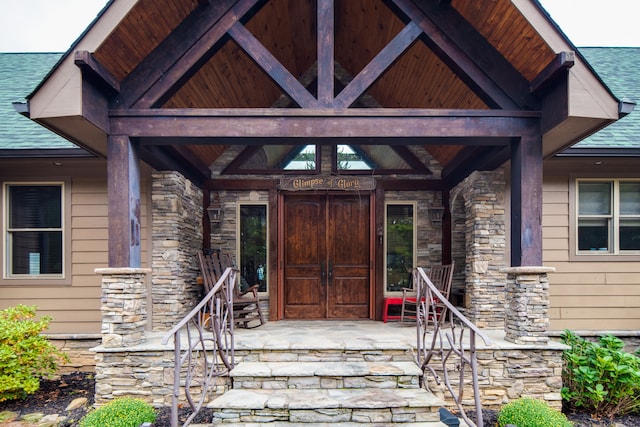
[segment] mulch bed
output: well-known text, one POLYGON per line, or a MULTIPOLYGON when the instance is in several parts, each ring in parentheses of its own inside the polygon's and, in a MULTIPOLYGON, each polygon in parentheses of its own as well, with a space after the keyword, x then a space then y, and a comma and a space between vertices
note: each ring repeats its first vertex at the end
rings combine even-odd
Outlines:
MULTIPOLYGON (((92 373, 76 372, 70 374, 66 374, 55 380, 45 380, 41 382, 41 387, 39 391, 23 400, 7 402, 0 402, 0 411, 11 411, 22 415, 37 412, 48 414, 58 414, 66 416, 67 420, 63 426, 77 426, 79 421, 94 403, 95 380, 92 373), (76 409, 71 411, 64 411, 74 399, 85 396, 88 400, 88 407, 76 409)), ((587 413, 568 413, 568 418, 573 421, 575 427, 640 427, 640 414, 629 415, 612 419, 594 419, 587 413)), ((170 427, 170 408, 162 408, 157 410, 158 416, 154 427, 170 427)), ((483 410, 484 423, 486 427, 494 427, 497 416, 496 411, 483 410)), ((194 422, 199 423, 206 423, 211 416, 207 411, 203 411, 194 422)))

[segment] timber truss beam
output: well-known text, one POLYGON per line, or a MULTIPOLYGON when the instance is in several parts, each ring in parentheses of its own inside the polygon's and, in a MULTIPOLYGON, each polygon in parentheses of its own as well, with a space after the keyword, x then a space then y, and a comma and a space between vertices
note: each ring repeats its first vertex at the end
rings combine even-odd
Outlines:
POLYGON ((539 102, 531 93, 530 85, 505 58, 446 2, 434 2, 427 0, 390 0, 393 8, 407 23, 403 30, 369 62, 338 95, 334 96, 335 31, 334 0, 317 0, 318 96, 313 96, 240 22, 265 4, 265 0, 221 0, 214 2, 201 2, 198 8, 120 83, 120 93, 112 100, 111 109, 147 109, 160 107, 216 52, 217 48, 227 35, 233 38, 288 96, 303 108, 325 108, 342 109, 349 108, 420 37, 490 108, 510 110, 538 110, 539 102))

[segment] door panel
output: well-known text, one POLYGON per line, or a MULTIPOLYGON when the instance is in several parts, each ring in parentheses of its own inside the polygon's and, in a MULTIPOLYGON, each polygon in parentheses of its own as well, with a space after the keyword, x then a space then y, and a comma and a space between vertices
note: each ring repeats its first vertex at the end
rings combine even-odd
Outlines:
POLYGON ((369 234, 370 230, 369 196, 331 195, 290 195, 285 198, 284 211, 284 317, 290 319, 336 318, 369 318, 370 274, 369 234))
POLYGON ((328 283, 328 318, 369 318, 369 267, 370 263, 369 248, 369 197, 353 196, 329 196, 328 229, 329 242, 327 250, 332 270, 328 283))
POLYGON ((326 289, 322 280, 323 273, 325 274, 326 245, 325 240, 326 203, 323 196, 307 196, 303 197, 288 197, 284 207, 285 240, 284 247, 284 314, 285 318, 297 319, 302 318, 324 318, 326 314, 326 289))

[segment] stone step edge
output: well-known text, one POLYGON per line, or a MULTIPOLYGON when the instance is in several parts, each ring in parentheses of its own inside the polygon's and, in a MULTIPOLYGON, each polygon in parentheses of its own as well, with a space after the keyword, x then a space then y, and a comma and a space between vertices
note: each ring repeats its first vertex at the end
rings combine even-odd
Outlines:
POLYGON ((360 389, 232 389, 210 402, 207 407, 211 409, 240 410, 282 409, 293 410, 309 410, 332 409, 340 408, 345 409, 413 408, 438 408, 444 406, 444 401, 424 389, 383 389, 364 388, 360 389))
MULTIPOLYGON (((274 422, 256 423, 249 423, 245 422, 237 423, 198 424, 190 424, 190 427, 218 427, 222 426, 227 427, 336 427, 389 427, 390 425, 394 425, 406 427, 447 427, 447 425, 439 421, 423 422, 418 422, 396 423, 395 424, 374 422, 370 423, 348 422, 337 423, 333 422, 329 423, 308 423, 277 421, 272 421, 274 422)), ((463 420, 460 420, 460 427, 467 427, 463 420)))
POLYGON ((413 362, 390 361, 384 362, 370 362, 355 361, 351 362, 241 362, 229 373, 232 378, 253 377, 310 377, 314 376, 323 377, 354 377, 377 376, 419 376, 423 374, 419 367, 413 362))

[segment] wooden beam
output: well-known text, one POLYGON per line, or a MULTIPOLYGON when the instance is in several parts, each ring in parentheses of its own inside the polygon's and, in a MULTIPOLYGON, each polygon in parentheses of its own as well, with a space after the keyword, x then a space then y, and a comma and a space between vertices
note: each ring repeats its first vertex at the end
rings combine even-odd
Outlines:
POLYGON ((280 143, 277 138, 327 138, 334 137, 397 138, 398 143, 407 143, 400 138, 418 137, 518 137, 539 120, 539 113, 529 112, 494 110, 436 110, 380 109, 317 110, 309 109, 188 109, 153 109, 149 110, 110 110, 111 133, 138 137, 197 137, 272 138, 274 144, 280 143))
POLYGON ((200 6, 190 15, 141 62, 121 83, 121 93, 112 104, 112 108, 129 108, 133 106, 151 107, 161 104, 173 94, 187 78, 197 71, 198 66, 205 57, 212 54, 211 50, 233 24, 255 6, 261 0, 217 0, 210 6, 200 6))
POLYGON ((500 146, 488 147, 468 146, 459 153, 453 161, 444 168, 441 174, 443 180, 445 180, 448 186, 453 188, 475 170, 493 170, 508 161, 510 156, 510 146, 500 146))
POLYGON ((140 176, 138 154, 137 150, 126 135, 109 135, 107 143, 108 202, 109 215, 108 220, 109 249, 108 260, 110 268, 132 267, 138 269, 141 265, 141 227, 140 176))
POLYGON ((535 110, 536 100, 530 96, 528 83, 495 48, 450 6, 433 3, 427 0, 393 0, 397 7, 411 19, 417 22, 426 35, 426 43, 443 62, 457 74, 459 78, 491 108, 512 109, 521 109, 525 106, 535 110))
POLYGON ((322 107, 328 107, 333 103, 334 95, 334 76, 335 72, 334 68, 335 34, 334 27, 335 23, 334 16, 334 0, 318 0, 317 5, 317 50, 318 54, 317 67, 317 73, 318 101, 322 107))
POLYGON ((196 185, 200 187, 209 179, 211 174, 209 169, 200 159, 196 159, 192 152, 183 147, 163 146, 152 146, 140 145, 139 149, 140 153, 140 158, 155 169, 160 171, 165 170, 178 171, 196 185))
POLYGON ((366 65, 338 96, 332 106, 335 108, 348 108, 352 104, 390 67, 407 48, 411 46, 422 33, 422 31, 416 23, 411 22, 396 35, 393 40, 382 49, 370 63, 366 65))
POLYGON ((531 92, 535 92, 540 90, 549 85, 549 83, 555 80, 560 76, 566 75, 566 71, 575 64, 575 52, 561 52, 556 55, 555 59, 550 62, 532 81, 530 86, 531 88, 531 92))
POLYGON ((235 22, 233 26, 229 28, 228 33, 245 51, 276 83, 288 95, 302 108, 314 108, 318 106, 318 102, 307 90, 263 45, 239 22, 235 22))
POLYGON ((543 162, 542 153, 542 137, 537 134, 524 135, 519 141, 513 144, 511 160, 511 266, 542 266, 542 166, 543 162))
POLYGON ((83 78, 86 78, 91 81, 97 86, 106 90, 106 92, 117 93, 120 91, 120 83, 116 77, 111 74, 108 70, 87 51, 76 51, 74 55, 74 63, 82 70, 83 78))

